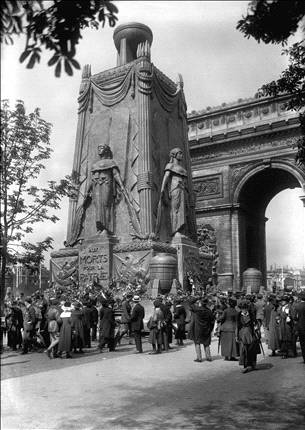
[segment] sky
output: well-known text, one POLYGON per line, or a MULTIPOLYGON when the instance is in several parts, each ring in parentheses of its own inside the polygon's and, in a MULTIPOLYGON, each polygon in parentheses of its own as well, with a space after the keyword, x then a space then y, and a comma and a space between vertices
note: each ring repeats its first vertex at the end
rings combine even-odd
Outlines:
MULTIPOLYGON (((282 47, 275 45, 258 44, 254 39, 246 39, 236 28, 237 21, 246 13, 248 1, 119 1, 115 3, 119 9, 119 24, 135 21, 148 25, 153 33, 151 61, 169 77, 175 81, 179 72, 183 77, 188 111, 204 109, 208 106, 216 106, 243 98, 253 97, 257 90, 262 84, 278 78, 287 63, 286 57, 281 55, 282 47)), ((43 118, 53 124, 51 139, 51 145, 54 151, 40 179, 41 183, 50 180, 58 180, 71 172, 77 123, 77 100, 82 71, 75 71, 73 77, 63 75, 59 78, 54 77, 54 69, 45 65, 51 55, 43 55, 41 63, 31 70, 26 69, 18 60, 25 43, 24 37, 17 38, 13 46, 1 45, 1 99, 8 98, 13 106, 17 98, 23 100, 28 113, 39 106, 43 118)), ((267 209, 267 265, 274 264, 301 267, 305 265, 305 211, 299 197, 305 193, 300 189, 284 190, 272 200, 267 209)), ((83 38, 78 45, 76 58, 82 66, 91 64, 92 74, 114 67, 116 63, 116 52, 113 41, 113 29, 106 26, 98 30, 88 29, 82 32, 83 38)), ((31 239, 35 241, 42 240, 47 236, 54 237, 54 249, 62 248, 66 234, 68 207, 68 200, 64 199, 60 210, 56 214, 61 220, 55 224, 47 223, 37 225, 31 239)), ((290 38, 289 43, 296 41, 300 35, 290 38)))

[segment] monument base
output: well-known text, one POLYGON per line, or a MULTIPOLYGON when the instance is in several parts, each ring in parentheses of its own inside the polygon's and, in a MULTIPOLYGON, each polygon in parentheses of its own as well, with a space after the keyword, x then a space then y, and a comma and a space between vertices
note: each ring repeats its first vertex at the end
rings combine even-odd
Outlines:
MULTIPOLYGON (((152 289, 154 280, 150 278, 150 263, 152 258, 159 253, 164 252, 176 255, 176 249, 168 244, 166 243, 148 240, 133 240, 135 241, 117 243, 113 249, 113 278, 116 282, 124 284, 137 282, 139 285, 149 289, 148 284, 150 280, 150 289, 152 289)), ((158 294, 155 287, 154 294, 158 294)))
POLYGON ((81 288, 85 287, 89 284, 92 284, 95 280, 102 286, 107 288, 113 276, 113 249, 118 241, 115 236, 101 235, 99 236, 94 236, 85 240, 82 244, 79 251, 79 284, 81 288))
POLYGON ((234 290, 233 289, 233 280, 234 276, 233 273, 227 272, 229 273, 218 273, 218 288, 222 291, 234 290))
POLYGON ((50 269, 53 283, 58 286, 65 287, 72 285, 78 281, 78 266, 79 250, 76 248, 64 248, 57 251, 51 252, 50 269))

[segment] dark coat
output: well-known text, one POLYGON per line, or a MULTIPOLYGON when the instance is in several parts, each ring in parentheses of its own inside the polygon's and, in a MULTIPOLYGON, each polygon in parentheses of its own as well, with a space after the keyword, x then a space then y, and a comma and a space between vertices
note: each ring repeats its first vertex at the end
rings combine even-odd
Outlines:
POLYGON ((165 325, 163 329, 167 336, 167 339, 169 344, 172 343, 172 332, 173 328, 172 323, 173 316, 170 307, 170 305, 164 305, 163 307, 164 321, 165 325))
POLYGON ((190 326, 189 334, 189 338, 197 344, 204 344, 204 346, 210 345, 211 341, 211 333, 213 329, 215 320, 212 311, 208 308, 204 306, 191 305, 190 307, 192 314, 192 322, 190 326))
POLYGON ((174 309, 174 319, 177 325, 177 328, 175 334, 175 339, 186 339, 185 330, 186 311, 183 305, 179 304, 174 309))
MULTIPOLYGON (((71 314, 70 312, 70 316, 64 316, 63 318, 62 313, 59 320, 60 324, 60 334, 59 338, 58 351, 63 352, 63 351, 68 352, 70 352, 72 348, 72 337, 71 318, 71 314)), ((69 311, 64 314, 69 315, 69 311)))
POLYGON ((271 312, 273 309, 274 308, 272 304, 271 303, 267 303, 264 308, 263 311, 263 321, 264 327, 266 327, 269 331, 269 326, 270 322, 271 312))
POLYGON ((131 330, 134 331, 141 331, 144 327, 143 320, 145 316, 145 312, 144 308, 141 304, 137 303, 132 310, 131 317, 131 330))
POLYGON ((92 311, 91 307, 85 306, 84 306, 82 310, 83 314, 83 323, 84 327, 89 328, 91 327, 91 317, 92 311))
POLYGON ((122 308, 121 323, 126 324, 130 322, 131 314, 131 306, 129 301, 128 300, 124 300, 122 303, 122 308))
POLYGON ((102 307, 100 310, 100 336, 104 338, 105 339, 109 339, 114 338, 115 322, 115 317, 113 309, 108 307, 102 307))
POLYGON ((84 328, 83 324, 84 318, 83 312, 80 310, 76 309, 72 311, 71 316, 71 325, 72 331, 73 347, 76 348, 83 348, 85 344, 84 335, 84 328))
POLYGON ((304 333, 305 331, 305 301, 301 301, 295 305, 295 313, 296 325, 298 332, 300 332, 304 333))
POLYGON ((90 323, 90 327, 93 327, 97 325, 98 321, 98 311, 96 307, 94 306, 92 306, 91 309, 90 323))
POLYGON ((32 331, 35 327, 36 321, 36 314, 34 306, 31 305, 27 308, 26 308, 23 321, 23 326, 24 330, 28 332, 32 331))
POLYGON ((222 315, 221 319, 221 323, 220 332, 233 332, 235 333, 237 326, 237 321, 238 313, 234 308, 228 307, 230 308, 225 309, 222 315))

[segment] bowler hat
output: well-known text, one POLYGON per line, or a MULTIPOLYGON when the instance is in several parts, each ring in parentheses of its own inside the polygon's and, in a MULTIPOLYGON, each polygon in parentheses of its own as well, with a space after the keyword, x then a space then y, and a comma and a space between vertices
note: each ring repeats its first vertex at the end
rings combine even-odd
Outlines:
POLYGON ((133 298, 133 302, 137 303, 140 302, 140 297, 137 295, 136 294, 133 298))

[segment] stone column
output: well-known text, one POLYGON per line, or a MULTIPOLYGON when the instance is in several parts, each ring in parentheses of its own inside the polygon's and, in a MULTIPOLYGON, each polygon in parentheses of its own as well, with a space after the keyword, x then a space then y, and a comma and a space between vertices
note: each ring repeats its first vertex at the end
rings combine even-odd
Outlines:
POLYGON ((140 50, 141 60, 137 65, 137 81, 138 85, 137 100, 138 139, 139 157, 138 187, 140 207, 140 222, 143 235, 150 235, 153 231, 152 202, 152 184, 151 161, 151 100, 153 72, 153 67, 149 59, 149 46, 147 43, 147 56, 144 47, 140 50))
MULTIPOLYGON (((75 150, 73 164, 73 168, 72 172, 79 175, 80 169, 80 165, 83 143, 84 130, 85 126, 85 121, 87 109, 79 110, 78 117, 77 131, 76 135, 75 150)), ((72 227, 74 219, 75 213, 78 197, 77 183, 77 179, 75 179, 75 196, 70 197, 69 204, 68 220, 67 233, 67 237, 70 237, 72 227)), ((80 87, 80 95, 86 90, 89 84, 91 73, 91 69, 90 65, 85 65, 82 74, 82 79, 80 87)))
POLYGON ((231 271, 233 276, 232 277, 233 284, 232 286, 235 291, 239 291, 241 288, 241 283, 240 262, 240 258, 239 254, 240 250, 239 242, 240 244, 239 229, 239 215, 238 211, 240 206, 236 204, 232 207, 231 216, 231 255, 232 267, 231 271))

